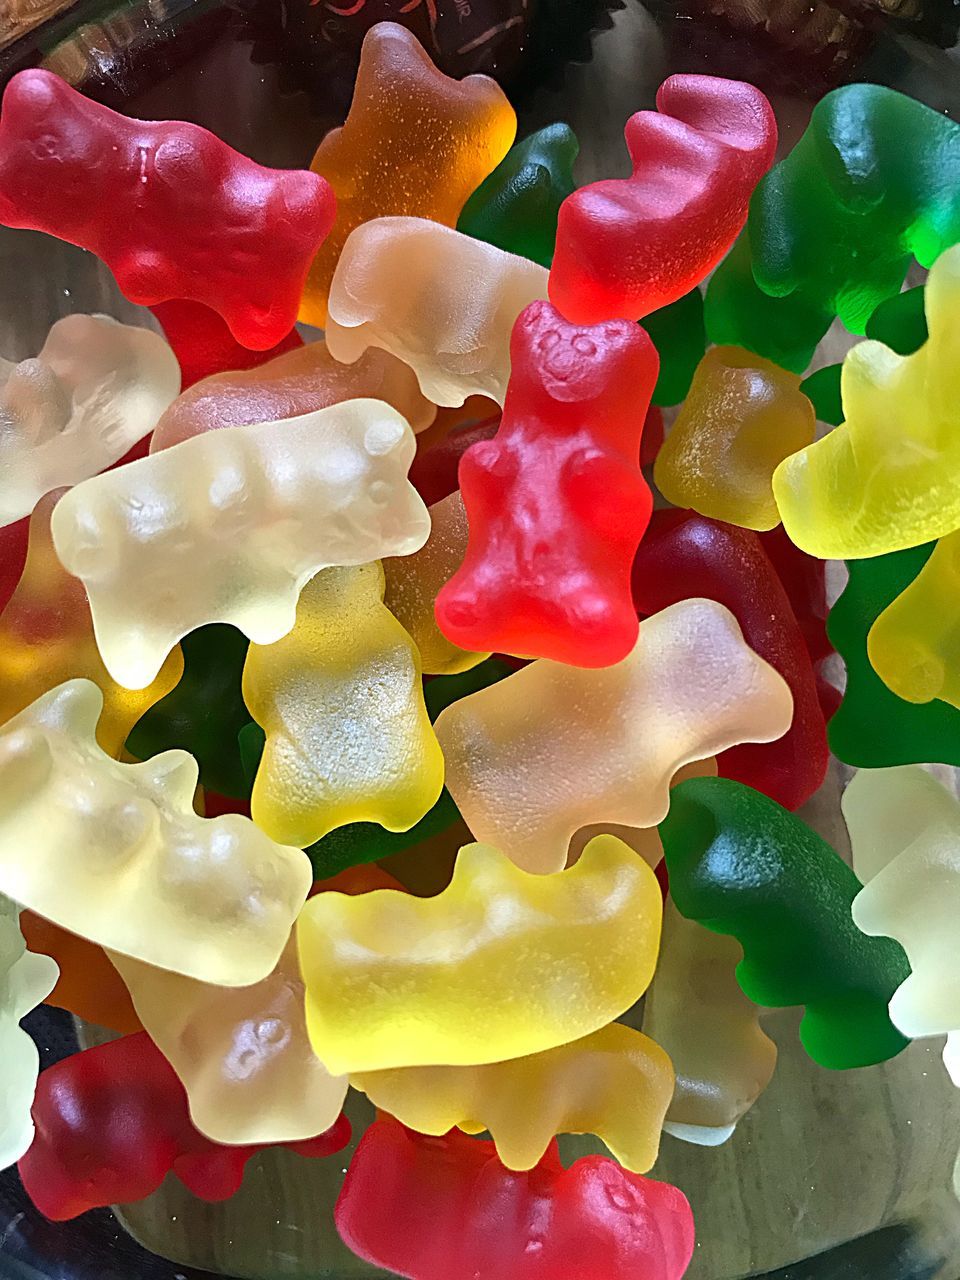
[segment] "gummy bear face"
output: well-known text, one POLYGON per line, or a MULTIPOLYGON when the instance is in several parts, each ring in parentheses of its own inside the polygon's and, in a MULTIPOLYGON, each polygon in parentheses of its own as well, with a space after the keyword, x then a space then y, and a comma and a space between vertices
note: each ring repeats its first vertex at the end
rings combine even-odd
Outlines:
POLYGON ((636 388, 632 377, 627 376, 629 366, 636 358, 636 327, 628 321, 612 321, 591 327, 567 323, 547 302, 536 302, 526 309, 515 326, 511 344, 511 358, 514 369, 521 368, 540 384, 531 389, 549 401, 581 406, 602 397, 609 398, 611 388, 621 384, 625 395, 635 396, 636 388))

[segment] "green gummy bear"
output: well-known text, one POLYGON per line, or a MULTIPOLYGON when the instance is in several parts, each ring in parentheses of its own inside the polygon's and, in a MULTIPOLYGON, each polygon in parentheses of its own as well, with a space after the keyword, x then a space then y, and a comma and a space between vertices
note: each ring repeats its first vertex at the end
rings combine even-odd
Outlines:
POLYGON ((844 420, 841 393, 841 378, 842 364, 834 364, 820 369, 801 382, 800 390, 812 403, 818 420, 833 426, 840 425, 844 420))
POLYGON ((892 1058, 909 1043, 890 1021, 886 1005, 911 970, 903 949, 891 939, 865 936, 854 924, 850 907, 862 884, 836 851, 804 822, 771 799, 741 783, 719 777, 686 780, 671 790, 669 814, 660 826, 673 901, 682 914, 716 932, 735 936, 745 952, 735 974, 747 998, 764 1007, 806 1006, 799 1036, 808 1055, 825 1068, 840 1069, 871 1065, 892 1058))
POLYGON ((827 310, 808 302, 800 294, 782 298, 771 298, 758 287, 752 271, 750 240, 744 231, 711 277, 706 290, 704 314, 707 336, 716 345, 734 345, 761 356, 796 374, 802 374, 809 365, 815 349, 832 322, 832 316, 827 310))
POLYGON ((929 336, 924 307, 924 290, 921 285, 895 295, 881 303, 874 312, 866 326, 866 337, 882 342, 902 356, 912 354, 924 344, 929 336))
POLYGON ((242 698, 241 677, 249 642, 233 625, 209 624, 183 637, 181 644, 185 670, 176 686, 137 721, 126 739, 126 749, 140 761, 170 748, 183 748, 198 760, 200 781, 205 788, 232 798, 249 798, 252 785, 243 768, 238 743, 238 732, 252 720, 242 698))
POLYGON ((502 161, 466 201, 457 223, 457 230, 511 253, 524 257, 550 268, 554 252, 559 209, 562 201, 575 190, 572 167, 579 150, 577 138, 567 124, 555 123, 532 134, 514 146, 502 161))
MULTIPOLYGON (((408 831, 392 832, 376 823, 364 822, 348 824, 333 830, 305 850, 310 859, 316 879, 326 879, 352 866, 373 862, 413 846, 449 828, 460 815, 449 792, 444 788, 434 806, 408 831)), ((424 699, 432 722, 448 704, 501 680, 516 669, 499 658, 492 657, 467 671, 448 676, 439 676, 424 681, 424 699)), ((258 767, 265 740, 264 732, 257 724, 249 724, 239 734, 239 746, 250 791, 258 767)))
POLYGON ((867 635, 877 617, 914 580, 937 544, 932 543, 872 558, 846 562, 850 580, 828 616, 827 631, 829 639, 846 664, 847 686, 840 706, 828 724, 828 739, 832 752, 842 761, 855 767, 878 768, 911 763, 939 763, 960 766, 960 710, 941 700, 919 705, 902 700, 887 687, 874 670, 868 658, 867 635))
POLYGON ((861 333, 880 302, 898 293, 913 257, 928 268, 947 247, 960 241, 960 126, 940 113, 892 89, 872 84, 849 84, 833 91, 816 104, 806 131, 791 152, 760 180, 751 201, 748 224, 754 277, 761 290, 774 297, 796 296, 837 316, 852 333, 861 333))
POLYGON ((673 406, 683 401, 688 393, 696 368, 706 349, 706 338, 703 297, 698 289, 694 289, 671 304, 644 317, 642 324, 657 349, 660 359, 659 374, 651 402, 659 406, 673 406))

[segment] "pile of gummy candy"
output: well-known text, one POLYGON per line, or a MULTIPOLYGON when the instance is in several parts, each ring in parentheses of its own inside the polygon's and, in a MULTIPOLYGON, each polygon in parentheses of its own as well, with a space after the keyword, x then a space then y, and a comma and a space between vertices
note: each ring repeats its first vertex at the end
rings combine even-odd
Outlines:
POLYGON ((351 1087, 379 1110, 353 1155, 334 1214, 340 1235, 360 1257, 414 1280, 677 1280, 691 1259, 695 1225, 682 1191, 647 1178, 664 1131, 699 1144, 723 1142, 771 1079, 777 1051, 760 1026, 760 1009, 803 1006, 802 1047, 823 1068, 857 1068, 892 1058, 913 1038, 947 1033, 946 1067, 960 1084, 960 995, 956 982, 960 804, 919 764, 960 764, 960 125, 892 90, 852 83, 823 99, 796 147, 775 166, 776 122, 763 94, 743 82, 679 74, 625 125, 633 177, 574 187, 575 135, 557 123, 515 144, 515 112, 492 79, 444 77, 405 29, 382 23, 368 33, 348 120, 322 140, 310 172, 267 170, 192 124, 129 121, 39 69, 12 78, 0 113, 0 224, 48 233, 99 255, 128 299, 150 307, 165 335, 91 314, 58 320, 36 359, 4 364, 0 437, 0 853, 3 1085, 0 1150, 41 1212, 56 1220, 150 1195, 171 1171, 201 1198, 228 1198, 255 1151, 281 1144, 310 1159, 341 1152, 351 1135, 341 1108, 351 1087), (45 1069, 18 1020, 45 999, 118 1034, 45 1069), (823 782, 830 749, 858 771, 843 797, 854 868, 794 813, 823 782), (862 340, 842 362, 803 376, 835 320, 862 340), (595 1134, 612 1153, 561 1164, 555 1134, 595 1134), (825 559, 846 560, 848 583, 827 617, 825 559), (835 651, 847 668, 842 699, 822 670, 835 651), (914 259, 930 271, 925 287, 900 291, 914 259), (325 330, 304 346, 297 319, 325 330), (665 441, 660 406, 679 406, 665 441), (665 508, 652 512, 649 465, 665 508))

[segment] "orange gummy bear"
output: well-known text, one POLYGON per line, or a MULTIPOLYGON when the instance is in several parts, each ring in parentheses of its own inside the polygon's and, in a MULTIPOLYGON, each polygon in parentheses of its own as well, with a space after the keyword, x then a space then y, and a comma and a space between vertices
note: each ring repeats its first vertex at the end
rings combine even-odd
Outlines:
POLYGON ((454 227, 465 201, 506 155, 516 136, 516 115, 496 81, 476 74, 458 81, 439 72, 413 34, 398 24, 383 22, 371 28, 364 39, 351 108, 343 126, 328 133, 315 154, 310 169, 328 179, 337 198, 337 220, 311 265, 299 314, 300 321, 323 328, 326 320, 328 293, 334 270, 347 237, 356 227, 373 218, 392 215, 420 217, 454 227))
POLYGON ((123 981, 102 947, 63 928, 28 910, 22 910, 20 917, 20 927, 29 951, 51 956, 59 965, 60 975, 54 989, 44 1002, 66 1010, 87 1021, 123 1035, 143 1031, 142 1024, 134 1009, 131 998, 123 981))

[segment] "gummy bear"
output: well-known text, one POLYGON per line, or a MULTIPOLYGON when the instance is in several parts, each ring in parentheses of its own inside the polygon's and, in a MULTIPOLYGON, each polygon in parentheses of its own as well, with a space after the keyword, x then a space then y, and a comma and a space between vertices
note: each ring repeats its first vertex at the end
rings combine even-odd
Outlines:
POLYGON ((248 798, 250 790, 239 754, 238 733, 252 721, 242 697, 241 678, 248 647, 248 640, 232 626, 211 623, 185 635, 180 644, 183 656, 183 673, 175 687, 140 717, 125 740, 128 753, 140 760, 174 747, 187 751, 197 759, 200 784, 218 794, 234 798, 248 798))
POLYGON ((253 985, 229 989, 168 972, 121 955, 111 955, 145 1028, 186 1088, 192 1124, 207 1138, 220 1143, 253 1145, 304 1140, 328 1129, 340 1114, 347 1091, 347 1079, 332 1077, 312 1051, 306 1032, 304 991, 293 933, 271 974, 253 985))
POLYGON ((48 996, 58 979, 58 966, 50 956, 28 952, 18 922, 18 907, 0 894, 0 1052, 2 1064, 2 1105, 0 1109, 0 1170, 5 1169, 20 1159, 30 1146, 35 1132, 31 1112, 39 1069, 39 1054, 32 1038, 20 1025, 20 1021, 48 996))
POLYGON ((434 898, 420 899, 392 891, 376 891, 353 899, 329 892, 309 899, 298 920, 300 958, 307 991, 307 1027, 316 1053, 332 1073, 354 1073, 441 1063, 454 1066, 496 1062, 553 1048, 602 1027, 633 1004, 647 987, 656 964, 662 900, 653 871, 615 837, 599 836, 589 844, 575 867, 553 876, 531 876, 488 845, 472 844, 460 850, 450 885, 434 898))
POLYGON ((446 675, 466 670, 484 660, 489 654, 464 649, 447 638, 438 626, 434 607, 438 592, 460 566, 468 546, 468 518, 458 489, 429 508, 432 531, 423 548, 410 556, 386 558, 382 563, 386 581, 384 603, 410 635, 418 649, 424 673, 432 675, 446 675))
MULTIPOLYGON (((957 950, 955 921, 960 894, 960 802, 941 788, 942 794, 932 805, 924 794, 925 809, 905 807, 911 791, 915 799, 922 797, 913 779, 907 779, 908 791, 894 774, 908 771, 884 770, 881 784, 892 788, 884 807, 893 808, 893 793, 900 797, 898 826, 884 830, 881 849, 870 850, 874 873, 858 894, 852 908, 854 922, 866 935, 895 940, 906 950, 911 969, 889 1002, 890 1019, 905 1036, 921 1037, 951 1033, 955 1051, 960 1022, 960 1004, 955 981, 957 950)), ((861 797, 846 806, 864 803, 861 797)), ((863 831, 856 833, 860 843, 863 831)))
POLYGON ((886 768, 857 770, 843 792, 841 799, 841 811, 849 834, 853 867, 859 879, 866 885, 900 853, 928 830, 940 825, 951 826, 956 824, 958 806, 956 797, 925 769, 916 764, 886 768))
POLYGON ((44 1003, 67 1010, 82 1019, 123 1035, 141 1031, 143 1027, 133 1007, 128 991, 118 973, 101 947, 56 925, 31 911, 21 911, 20 925, 28 950, 48 956, 59 966, 59 978, 44 1003))
POLYGON ((944 249, 960 240, 960 125, 910 97, 878 84, 848 84, 830 93, 817 104, 802 138, 759 184, 750 205, 749 228, 754 277, 763 291, 778 297, 795 295, 836 315, 851 332, 862 333, 878 302, 898 292, 913 255, 929 268, 944 249))
POLYGON ((959 531, 941 538, 913 581, 878 615, 867 636, 867 650, 870 662, 887 687, 900 698, 911 703, 925 704, 937 699, 960 709, 960 645, 958 641, 957 593, 960 582, 960 535, 959 531))
POLYGON ((272 347, 292 329, 309 263, 333 224, 335 203, 329 184, 315 173, 264 168, 236 152, 208 131, 190 123, 134 121, 83 97, 57 76, 43 69, 28 69, 13 76, 5 90, 0 118, 0 224, 42 231, 96 253, 113 272, 122 291, 133 302, 147 306, 178 298, 205 304, 219 312, 240 344, 256 349, 272 347))
POLYGON ((827 727, 830 748, 839 759, 849 765, 872 768, 910 763, 938 762, 960 766, 960 710, 938 699, 925 704, 908 703, 888 689, 871 665, 868 654, 868 635, 876 619, 915 579, 933 550, 933 543, 884 556, 847 562, 848 583, 829 614, 828 635, 846 665, 846 685, 841 705, 827 727))
POLYGON ((152 428, 179 391, 179 369, 169 346, 150 330, 120 324, 105 315, 71 315, 54 323, 38 356, 18 364, 0 359, 0 524, 8 524, 29 514, 41 497, 50 490, 82 481, 118 460, 152 428))
POLYGON ((351 107, 344 125, 327 133, 313 159, 311 169, 329 182, 338 199, 334 228, 312 262, 300 311, 300 321, 325 328, 327 299, 335 269, 349 235, 361 224, 386 215, 417 216, 453 228, 467 198, 507 154, 516 134, 516 114, 498 84, 487 76, 473 75, 458 82, 439 71, 415 36, 403 26, 384 21, 371 28, 364 37, 351 107))
MULTIPOLYGON (((224 1200, 236 1193, 242 1183, 245 1165, 261 1147, 215 1144, 201 1134, 190 1121, 186 1095, 174 1071, 145 1033, 138 1033, 69 1056, 41 1073, 33 1110, 37 1137, 18 1165, 23 1187, 39 1211, 54 1222, 71 1219, 93 1208, 143 1199, 158 1188, 170 1171, 195 1195, 210 1202, 224 1200)), ((335 1154, 350 1142, 350 1123, 341 1115, 329 1130, 304 1142, 284 1144, 301 1156, 316 1158, 335 1154)))
POLYGON ((800 390, 810 401, 814 409, 817 420, 831 426, 839 426, 843 421, 844 417, 841 393, 842 364, 835 364, 821 368, 805 378, 800 385, 800 390))
POLYGON ((658 88, 655 111, 639 111, 628 120, 624 133, 634 172, 630 179, 607 179, 581 188, 566 199, 560 209, 555 255, 550 276, 550 300, 571 321, 588 325, 621 318, 636 320, 678 299, 707 276, 727 251, 744 224, 751 192, 773 160, 777 139, 775 116, 765 96, 751 84, 709 76, 672 75, 658 88))
POLYGON ((704 317, 707 335, 714 344, 739 346, 767 359, 790 372, 801 374, 806 370, 820 341, 830 327, 833 317, 830 311, 798 293, 783 297, 772 298, 757 285, 753 274, 749 233, 745 229, 712 276, 706 288, 704 303, 704 317))
POLYGON ((87 597, 82 584, 65 570, 55 554, 50 531, 51 515, 64 489, 42 496, 31 517, 27 557, 20 582, 0 616, 0 725, 41 696, 70 677, 86 677, 98 685, 104 697, 104 707, 97 729, 97 740, 108 756, 119 757, 129 731, 141 715, 173 688, 183 671, 183 661, 178 648, 169 654, 154 681, 141 691, 131 691, 116 683, 108 674, 97 648, 87 597))
POLYGON ((563 200, 575 190, 572 168, 580 146, 573 131, 565 123, 555 123, 538 130, 515 145, 497 167, 479 186, 465 203, 456 225, 459 231, 509 252, 549 267, 553 258, 559 210, 563 200))
POLYGON ((670 812, 660 826, 672 897, 681 913, 719 933, 732 934, 743 946, 744 956, 735 973, 745 995, 759 1005, 775 1007, 805 1005, 799 1036, 808 1055, 823 1067, 838 1069, 871 1065, 897 1055, 907 1043, 890 1021, 886 1004, 910 970, 905 954, 895 942, 867 938, 854 924, 849 909, 861 886, 853 872, 824 840, 799 819, 757 791, 725 778, 690 779, 672 790, 670 812))
POLYGON ((670 1055, 676 1074, 676 1085, 663 1128, 673 1136, 702 1145, 719 1145, 731 1136, 737 1124, 770 1082, 776 1065, 777 1047, 761 1030, 758 1007, 742 993, 734 971, 743 958, 743 950, 736 939, 714 932, 693 920, 684 919, 670 897, 664 904, 663 932, 657 969, 644 1001, 643 1028, 670 1055))
POLYGON ((458 407, 471 395, 483 395, 502 405, 510 372, 510 333, 517 316, 532 301, 547 297, 547 272, 541 266, 433 222, 413 217, 384 217, 362 225, 351 235, 340 257, 331 287, 325 339, 334 358, 352 364, 372 346, 383 348, 415 370, 423 394, 436 405, 458 407))
POLYGON ((957 369, 960 356, 960 245, 944 253, 931 269, 925 289, 925 305, 930 337, 913 355, 901 356, 872 339, 856 345, 845 358, 841 384, 845 423, 814 444, 784 460, 773 475, 774 493, 787 534, 804 550, 825 559, 870 557, 914 546, 960 528, 960 402, 957 369))
POLYGON ((867 337, 882 342, 900 355, 909 355, 917 350, 926 342, 929 335, 924 309, 924 290, 921 285, 894 295, 880 303, 867 322, 865 332, 867 337))
POLYGON ((417 453, 410 471, 410 479, 429 507, 459 490, 459 462, 465 452, 475 443, 491 439, 495 436, 502 416, 500 408, 495 402, 484 397, 469 397, 458 410, 439 410, 434 426, 417 438, 417 453), (430 439, 444 415, 467 412, 472 406, 473 410, 464 425, 444 434, 440 440, 430 439))
POLYGON ((681 767, 743 741, 772 741, 788 730, 793 712, 791 695, 782 677, 748 647, 731 612, 711 600, 685 600, 643 622, 636 646, 624 662, 594 671, 539 659, 495 685, 456 702, 439 716, 435 726, 446 761, 448 788, 475 838, 495 846, 528 871, 551 873, 563 867, 572 835, 590 823, 618 823, 631 827, 653 827, 667 814, 670 781, 681 767))
POLYGON ((706 349, 703 295, 695 288, 672 303, 645 316, 643 326, 657 349, 660 359, 660 370, 651 401, 657 406, 672 406, 680 403, 687 395, 696 369, 706 349))
POLYGON ((103 695, 90 680, 70 680, 39 699, 0 729, 0 892, 67 929, 111 949, 207 982, 237 987, 261 980, 273 968, 311 883, 310 862, 301 851, 273 843, 247 819, 235 814, 205 821, 191 809, 197 778, 196 762, 185 752, 169 751, 141 764, 118 763, 104 754, 94 738, 103 695))
POLYGON ((186 390, 198 381, 227 370, 252 369, 304 344, 296 328, 291 329, 277 344, 264 350, 252 350, 236 341, 225 322, 217 312, 201 303, 178 299, 155 304, 149 308, 159 324, 179 363, 181 374, 181 389, 186 390))
POLYGON ((414 1280, 476 1280, 477 1276, 500 1280, 608 1280, 629 1276, 644 1280, 682 1280, 693 1252, 696 1234, 688 1201, 677 1188, 629 1173, 601 1156, 584 1157, 565 1170, 553 1143, 535 1169, 520 1173, 504 1169, 492 1143, 454 1131, 441 1139, 414 1134, 392 1118, 382 1118, 367 1129, 351 1161, 335 1211, 336 1228, 347 1245, 369 1263, 414 1280))
POLYGON ((529 1056, 481 1066, 426 1066, 353 1074, 349 1083, 365 1092, 375 1106, 418 1132, 441 1137, 456 1125, 470 1134, 488 1130, 507 1169, 531 1170, 543 1157, 556 1133, 591 1133, 600 1136, 621 1165, 636 1173, 646 1172, 656 1160, 664 1116, 671 1099, 674 1077, 670 1059, 652 1039, 629 1027, 613 1023, 579 1040, 529 1056))
POLYGON ((659 366, 655 350, 640 326, 623 321, 588 327, 569 325, 548 302, 534 302, 523 311, 514 326, 510 346, 512 370, 500 427, 494 440, 476 444, 464 454, 458 475, 469 527, 469 540, 463 565, 436 597, 436 620, 446 638, 465 650, 515 653, 588 667, 606 667, 627 657, 636 640, 638 624, 630 593, 630 569, 652 508, 652 497, 639 468, 640 433, 659 366))
POLYGON ((355 821, 375 821, 391 829, 411 828, 437 802, 443 783, 443 758, 424 706, 419 655, 413 641, 383 602, 384 574, 377 562, 356 567, 325 569, 302 590, 293 631, 273 645, 250 645, 243 673, 243 697, 254 718, 266 731, 266 744, 253 787, 250 809, 256 823, 274 839, 305 847, 334 828, 355 821))
POLYGON ((0 610, 6 607, 21 577, 25 563, 28 543, 29 523, 27 518, 8 525, 0 525, 0 610))
POLYGON ((641 616, 649 616, 692 595, 713 599, 734 613, 748 646, 784 678, 793 697, 793 718, 786 732, 771 744, 739 743, 718 755, 719 774, 745 782, 795 810, 822 785, 828 765, 826 730, 814 669, 788 599, 756 533, 690 513, 667 510, 656 512, 634 563, 634 597, 641 616))
POLYGON ((362 564, 386 554, 405 554, 421 548, 429 532, 428 512, 405 477, 416 447, 410 426, 395 410, 376 400, 354 400, 291 419, 212 431, 77 486, 58 503, 52 522, 53 541, 63 565, 86 586, 101 656, 114 679, 129 688, 141 688, 152 680, 174 643, 204 623, 230 622, 256 643, 271 644, 292 630, 302 584, 326 566, 362 564))
POLYGON ((770 484, 774 470, 782 460, 813 442, 816 424, 812 405, 799 388, 801 378, 739 348, 721 346, 712 348, 700 362, 688 394, 655 463, 654 479, 663 496, 675 506, 689 507, 703 515, 749 529, 768 530, 781 522, 770 484))
POLYGON ((195 384, 172 403, 157 423, 150 445, 151 454, 210 430, 293 418, 355 398, 378 399, 394 407, 410 424, 415 432, 426 428, 434 419, 437 408, 424 399, 412 371, 385 351, 369 350, 355 365, 346 366, 332 358, 322 340, 299 347, 255 368, 222 372, 195 384))

